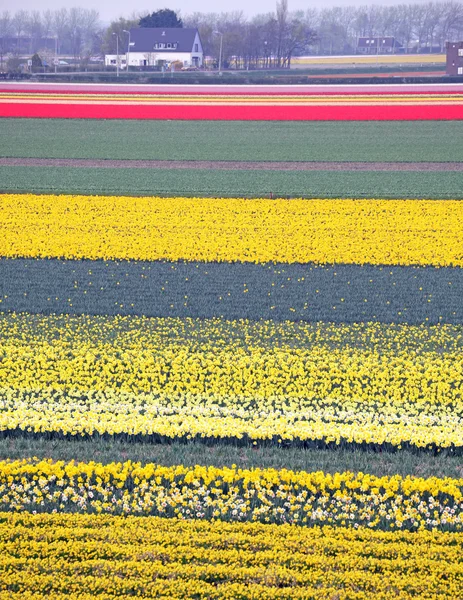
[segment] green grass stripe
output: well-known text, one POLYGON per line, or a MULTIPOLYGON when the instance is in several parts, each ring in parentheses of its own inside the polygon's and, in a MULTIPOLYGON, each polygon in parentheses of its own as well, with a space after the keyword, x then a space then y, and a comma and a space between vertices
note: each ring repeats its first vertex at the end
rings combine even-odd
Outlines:
POLYGON ((463 477, 463 465, 460 457, 444 452, 434 456, 427 453, 416 453, 404 449, 397 452, 379 453, 351 448, 339 448, 335 450, 323 450, 259 445, 255 446, 214 445, 210 446, 198 442, 182 443, 174 441, 169 444, 155 444, 139 442, 128 443, 119 439, 108 440, 100 439, 76 439, 60 440, 20 438, 0 439, 0 460, 12 460, 35 457, 45 459, 85 462, 93 461, 105 464, 130 460, 135 462, 152 463, 168 466, 179 464, 187 466, 208 465, 220 468, 235 465, 241 469, 260 468, 268 468, 326 472, 331 473, 346 471, 370 473, 377 476, 408 475, 423 477, 446 477, 459 478, 463 477))
POLYGON ((463 324, 463 269, 458 267, 393 267, 345 265, 321 266, 309 264, 200 263, 157 261, 153 262, 125 261, 34 259, 0 259, 0 310, 48 314, 55 313, 108 315, 125 314, 155 316, 239 319, 265 319, 298 321, 359 322, 374 321, 386 323, 446 323, 463 324))
POLYGON ((283 171, 277 172, 253 170, 248 171, 226 170, 172 169, 164 170, 119 168, 11 167, 0 167, 0 192, 19 193, 41 193, 133 196, 137 195, 203 197, 270 197, 337 198, 382 198, 463 199, 463 172, 375 172, 283 171))
POLYGON ((0 157, 89 158, 120 159, 279 161, 385 161, 400 162, 461 160, 463 156, 463 122, 268 122, 160 121, 88 120, 2 119, 1 124, 0 157))

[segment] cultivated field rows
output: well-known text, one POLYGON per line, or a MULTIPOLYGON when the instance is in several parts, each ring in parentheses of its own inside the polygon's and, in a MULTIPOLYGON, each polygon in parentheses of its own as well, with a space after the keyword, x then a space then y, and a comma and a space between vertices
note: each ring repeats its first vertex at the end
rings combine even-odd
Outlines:
POLYGON ((462 105, 460 88, 369 88, 336 90, 304 88, 289 90, 240 89, 179 90, 116 88, 106 88, 26 86, 0 89, 0 294, 0 598, 263 598, 412 599, 458 598, 463 588, 463 356, 462 105))

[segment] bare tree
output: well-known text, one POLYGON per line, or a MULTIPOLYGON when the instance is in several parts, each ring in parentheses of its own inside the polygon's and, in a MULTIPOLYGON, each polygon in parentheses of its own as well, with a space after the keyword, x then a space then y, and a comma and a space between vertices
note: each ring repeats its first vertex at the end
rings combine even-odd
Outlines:
POLYGON ((13 28, 11 14, 7 11, 3 11, 0 15, 0 72, 3 72, 3 62, 4 56, 8 50, 8 42, 7 38, 13 33, 13 28))
POLYGON ((320 19, 317 28, 319 49, 321 53, 332 54, 341 54, 351 49, 352 39, 355 35, 355 31, 356 11, 351 8, 347 7, 343 9, 330 8, 322 10, 320 14, 320 19))
POLYGON ((288 0, 277 0, 276 9, 277 35, 277 65, 279 68, 282 64, 282 59, 284 39, 287 33, 288 23, 288 0))
POLYGON ((43 36, 42 16, 39 11, 32 11, 27 22, 26 28, 26 32, 29 36, 29 51, 31 54, 37 51, 40 45, 40 42, 43 36))
POLYGON ((80 62, 81 67, 86 66, 94 48, 93 41, 93 37, 99 27, 99 13, 95 10, 86 9, 74 7, 69 10, 68 25, 68 32, 72 54, 75 60, 80 62))
POLYGON ((297 18, 297 16, 293 16, 290 20, 287 27, 286 34, 283 40, 282 49, 282 66, 286 68, 290 68, 293 55, 300 54, 308 52, 310 46, 312 45, 316 38, 315 32, 308 27, 303 21, 297 18))
POLYGON ((222 54, 223 64, 232 66, 240 69, 245 52, 246 39, 245 38, 246 20, 242 11, 234 11, 229 13, 222 13, 217 15, 213 32, 212 43, 215 55, 218 56, 220 47, 220 38, 223 34, 222 54), (221 35, 214 33, 218 31, 221 35))
POLYGON ((58 53, 60 53, 60 43, 65 37, 68 30, 69 22, 69 14, 66 8, 62 8, 57 10, 53 12, 53 19, 52 30, 57 39, 57 45, 58 53))
POLYGON ((21 10, 16 12, 12 20, 12 25, 15 33, 17 37, 17 45, 15 50, 18 55, 21 54, 21 38, 25 33, 27 29, 29 20, 29 14, 26 10, 21 10))
POLYGON ((434 41, 437 36, 437 32, 441 16, 441 6, 434 2, 430 2, 427 6, 427 13, 426 17, 427 29, 427 42, 429 46, 429 52, 432 53, 434 41))
POLYGON ((439 5, 441 10, 441 17, 438 28, 437 37, 441 47, 441 51, 444 51, 446 41, 457 41, 458 38, 463 36, 463 4, 454 0, 450 0, 439 5))
POLYGON ((52 11, 50 10, 45 10, 42 16, 42 35, 47 38, 51 36, 52 35, 53 25, 54 16, 52 11))
POLYGON ((418 42, 418 48, 420 49, 424 46, 427 39, 428 31, 428 6, 425 4, 421 5, 415 5, 413 11, 415 28, 414 26, 414 35, 418 42))
POLYGON ((408 52, 410 44, 413 38, 414 26, 414 15, 413 6, 408 4, 402 4, 397 7, 399 24, 397 30, 397 38, 401 40, 405 48, 405 51, 408 52))

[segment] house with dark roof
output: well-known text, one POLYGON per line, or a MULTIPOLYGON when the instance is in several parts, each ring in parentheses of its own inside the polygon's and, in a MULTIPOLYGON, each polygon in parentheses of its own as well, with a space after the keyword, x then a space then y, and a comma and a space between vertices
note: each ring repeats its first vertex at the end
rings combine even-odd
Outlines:
POLYGON ((403 45, 393 37, 383 36, 378 37, 359 37, 357 45, 357 53, 362 54, 387 54, 394 53, 403 48, 403 45))
POLYGON ((163 65, 178 61, 182 62, 185 67, 194 66, 200 68, 203 64, 203 49, 198 30, 193 28, 132 28, 130 32, 127 51, 127 64, 131 67, 143 67, 163 65))
POLYGON ((463 41, 458 42, 447 42, 446 46, 447 52, 446 67, 446 71, 447 75, 459 75, 463 76, 463 41))

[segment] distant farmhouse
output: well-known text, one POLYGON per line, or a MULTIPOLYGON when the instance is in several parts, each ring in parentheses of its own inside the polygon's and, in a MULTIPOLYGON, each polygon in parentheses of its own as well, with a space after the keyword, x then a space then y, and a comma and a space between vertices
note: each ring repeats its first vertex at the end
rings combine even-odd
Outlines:
POLYGON ((446 71, 447 75, 459 75, 463 76, 463 41, 461 42, 447 42, 446 46, 447 50, 446 71))
MULTIPOLYGON (((198 30, 193 28, 135 28, 130 30, 130 35, 127 53, 120 57, 120 65, 124 67, 127 63, 129 67, 149 67, 167 65, 174 62, 181 62, 184 67, 201 67, 203 63, 203 49, 198 30)), ((116 55, 105 55, 105 65, 115 65, 117 60, 116 55)))
MULTIPOLYGON (((105 57, 105 66, 117 66, 117 61, 118 57, 116 54, 112 55, 106 54, 105 57)), ((124 69, 126 68, 126 64, 127 60, 126 58, 126 54, 122 54, 124 55, 119 55, 119 68, 124 69)))
POLYGON ((357 49, 357 54, 391 54, 403 49, 403 45, 397 41, 394 37, 388 37, 362 37, 358 38, 357 49))

